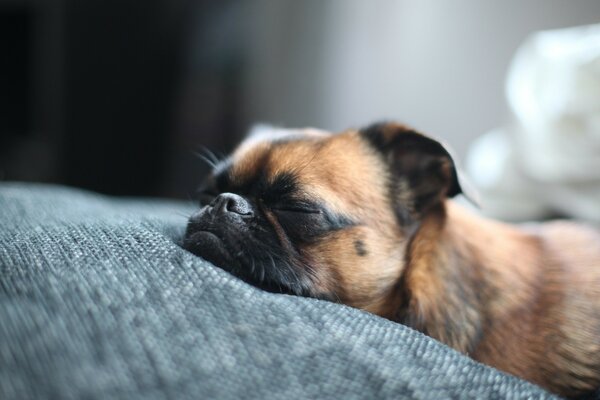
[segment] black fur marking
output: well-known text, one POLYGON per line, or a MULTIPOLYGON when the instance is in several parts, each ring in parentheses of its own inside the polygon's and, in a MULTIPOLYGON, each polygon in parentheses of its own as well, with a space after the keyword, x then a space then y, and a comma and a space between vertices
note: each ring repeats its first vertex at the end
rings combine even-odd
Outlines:
POLYGON ((280 208, 273 208, 272 210, 275 214, 279 223, 283 228, 286 233, 294 243, 314 243, 330 233, 350 227, 356 223, 347 217, 332 212, 318 203, 304 203, 303 207, 311 207, 306 209, 285 205, 280 208))
POLYGON ((354 241, 354 246, 357 254, 362 257, 366 256, 368 253, 368 252, 364 243, 362 240, 359 239, 354 241))
POLYGON ((282 202, 299 193, 298 190, 297 178, 294 174, 287 172, 289 173, 280 173, 272 180, 269 183, 263 175, 259 180, 257 187, 258 192, 257 195, 261 197, 264 202, 268 204, 272 204, 278 202, 282 202))

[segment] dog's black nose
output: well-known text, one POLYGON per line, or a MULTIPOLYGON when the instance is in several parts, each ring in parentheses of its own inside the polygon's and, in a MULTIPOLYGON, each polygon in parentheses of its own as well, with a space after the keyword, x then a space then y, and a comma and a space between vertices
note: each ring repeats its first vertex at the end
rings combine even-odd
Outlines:
POLYGON ((215 198, 210 204, 216 214, 234 213, 243 216, 252 216, 253 212, 252 207, 248 201, 242 197, 236 194, 230 193, 222 193, 215 198))

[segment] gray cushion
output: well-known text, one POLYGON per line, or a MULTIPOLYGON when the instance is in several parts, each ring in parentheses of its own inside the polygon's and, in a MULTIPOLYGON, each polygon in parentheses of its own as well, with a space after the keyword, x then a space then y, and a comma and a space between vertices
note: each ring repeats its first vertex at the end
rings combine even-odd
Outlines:
POLYGON ((247 399, 470 398, 548 398, 552 397, 533 385, 481 365, 416 331, 360 311, 328 302, 264 292, 246 284, 179 247, 187 216, 194 210, 190 203, 111 198, 63 187, 1 183, 0 192, 0 399, 54 398, 75 399, 87 398, 160 399, 168 398, 247 399))

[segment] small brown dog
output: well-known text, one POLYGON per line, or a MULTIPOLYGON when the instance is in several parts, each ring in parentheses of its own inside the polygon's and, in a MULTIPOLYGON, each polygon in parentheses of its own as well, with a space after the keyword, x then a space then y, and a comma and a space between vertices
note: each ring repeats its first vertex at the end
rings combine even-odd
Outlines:
POLYGON ((184 246, 243 279, 268 290, 332 300, 362 309, 414 328, 482 362, 538 384, 560 395, 575 396, 589 393, 600 386, 600 233, 566 221, 523 228, 492 221, 469 213, 448 199, 462 192, 455 165, 447 150, 438 142, 398 124, 377 124, 362 130, 351 130, 335 135, 311 129, 275 132, 269 136, 251 136, 226 160, 216 165, 202 192, 211 200, 189 220, 184 246))

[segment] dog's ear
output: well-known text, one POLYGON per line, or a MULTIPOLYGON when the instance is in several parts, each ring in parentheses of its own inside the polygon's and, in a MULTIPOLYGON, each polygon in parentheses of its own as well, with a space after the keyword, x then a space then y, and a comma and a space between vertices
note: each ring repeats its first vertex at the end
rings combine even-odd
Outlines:
MULTIPOLYGON (((391 188, 391 194, 397 204, 397 211, 400 217, 408 222, 418 219, 431 208, 448 197, 453 197, 461 193, 465 194, 457 166, 448 149, 440 142, 399 124, 391 123, 379 123, 370 126, 360 131, 362 136, 370 142, 382 155, 389 168, 392 177, 391 188)), ((472 196, 465 196, 473 201, 472 196)))

